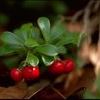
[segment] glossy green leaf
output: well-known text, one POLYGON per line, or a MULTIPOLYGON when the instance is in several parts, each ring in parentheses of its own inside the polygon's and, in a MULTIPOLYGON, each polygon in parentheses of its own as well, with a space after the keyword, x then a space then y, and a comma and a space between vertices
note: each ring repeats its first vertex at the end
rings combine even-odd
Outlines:
POLYGON ((48 41, 50 40, 50 23, 48 18, 44 17, 41 17, 37 20, 39 21, 37 21, 42 33, 45 40, 48 41))
POLYGON ((43 63, 47 66, 51 65, 53 63, 54 59, 54 57, 48 56, 43 55, 42 58, 43 63))
POLYGON ((45 45, 41 45, 37 47, 36 46, 36 51, 40 53, 44 54, 48 56, 54 56, 58 54, 57 49, 57 47, 53 45, 49 44, 43 44, 45 45))
POLYGON ((76 44, 77 46, 79 38, 79 33, 74 33, 68 32, 70 33, 67 33, 62 37, 61 38, 57 44, 57 45, 61 45, 72 44, 76 44))
POLYGON ((14 52, 16 51, 13 49, 11 49, 13 48, 7 45, 4 45, 0 47, 0 56, 2 56, 10 54, 14 52))
POLYGON ((41 33, 40 35, 40 31, 37 27, 33 27, 31 31, 32 37, 40 43, 44 41, 43 40, 41 33))
POLYGON ((67 52, 67 48, 66 48, 63 46, 58 46, 57 49, 58 53, 62 54, 66 54, 67 52))
POLYGON ((34 39, 30 38, 25 41, 25 46, 30 47, 35 47, 39 45, 34 39))
POLYGON ((26 33, 24 30, 19 29, 15 29, 14 32, 17 36, 21 38, 24 43, 25 41, 28 37, 27 31, 26 33))
POLYGON ((20 29, 24 32, 23 36, 25 33, 25 37, 24 37, 26 41, 28 38, 32 38, 32 34, 34 33, 33 26, 33 24, 32 23, 29 23, 22 25, 20 29))
POLYGON ((51 29, 51 39, 52 41, 56 39, 60 38, 60 36, 64 33, 65 33, 66 30, 64 25, 62 21, 56 21, 51 29))
POLYGON ((33 66, 34 66, 38 65, 39 61, 40 60, 36 57, 38 56, 36 56, 30 52, 28 52, 26 60, 27 63, 33 66))
POLYGON ((23 25, 22 25, 20 29, 18 29, 14 30, 14 34, 15 33, 25 42, 28 38, 32 38, 38 41, 39 42, 41 42, 41 38, 39 29, 33 26, 32 23, 28 23, 23 25))
POLYGON ((7 45, 3 44, 0 48, 0 56, 9 55, 10 53, 10 55, 16 52, 18 53, 19 52, 23 52, 24 53, 25 48, 19 47, 21 46, 13 45, 7 45))
POLYGON ((14 30, 14 34, 15 33, 24 41, 28 39, 30 36, 31 38, 31 36, 30 32, 33 25, 30 23, 26 24, 23 24, 21 27, 21 28, 14 30))
POLYGON ((5 43, 15 45, 23 46, 23 44, 21 38, 19 38, 16 34, 9 32, 5 32, 1 35, 0 39, 5 43))

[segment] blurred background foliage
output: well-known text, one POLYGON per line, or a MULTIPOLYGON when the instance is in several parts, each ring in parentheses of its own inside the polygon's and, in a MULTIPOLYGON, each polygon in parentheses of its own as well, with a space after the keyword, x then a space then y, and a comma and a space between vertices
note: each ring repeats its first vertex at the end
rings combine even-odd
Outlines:
MULTIPOLYGON (((37 18, 41 16, 49 17, 52 20, 54 20, 57 16, 62 15, 66 16, 73 15, 76 11, 81 9, 87 4, 88 0, 0 0, 0 27, 4 28, 8 30, 11 30, 15 28, 20 26, 21 24, 29 22, 36 22, 37 18)), ((3 30, 1 29, 0 29, 1 31, 3 30)))

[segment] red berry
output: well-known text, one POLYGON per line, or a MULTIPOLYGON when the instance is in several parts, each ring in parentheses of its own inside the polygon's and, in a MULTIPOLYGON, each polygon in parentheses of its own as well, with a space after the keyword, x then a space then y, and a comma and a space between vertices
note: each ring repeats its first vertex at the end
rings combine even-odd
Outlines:
POLYGON ((24 79, 26 80, 30 80, 37 79, 39 77, 40 73, 40 71, 38 67, 28 66, 27 66, 23 68, 22 73, 24 79))
POLYGON ((10 73, 11 77, 14 81, 21 81, 22 79, 22 73, 19 69, 15 68, 13 68, 10 73))
POLYGON ((64 63, 60 60, 56 60, 53 62, 54 63, 50 65, 49 69, 50 73, 55 74, 53 75, 58 75, 64 73, 64 63))
POLYGON ((64 65, 65 69, 65 72, 69 72, 73 71, 74 67, 75 69, 75 64, 73 60, 71 59, 67 59, 64 61, 65 67, 64 65))

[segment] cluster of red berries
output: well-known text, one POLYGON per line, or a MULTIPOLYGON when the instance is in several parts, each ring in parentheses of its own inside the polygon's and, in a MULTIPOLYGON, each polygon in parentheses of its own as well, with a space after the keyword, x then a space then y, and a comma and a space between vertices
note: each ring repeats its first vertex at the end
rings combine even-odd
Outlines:
POLYGON ((73 71, 74 67, 75 69, 75 64, 73 60, 71 59, 67 59, 65 60, 61 61, 63 60, 55 60, 51 66, 49 68, 50 73, 54 74, 55 75, 63 74, 64 73, 68 73, 72 71, 73 71))
MULTIPOLYGON (((14 68, 12 69, 10 75, 11 73, 11 78, 16 81, 21 81, 22 79, 29 80, 33 80, 39 78, 40 74, 40 70, 38 66, 27 66, 22 69, 21 70, 17 68, 14 68)), ((49 72, 54 75, 60 75, 58 74, 68 73, 72 71, 75 67, 75 64, 73 60, 71 59, 67 59, 63 61, 61 60, 55 60, 49 67, 49 72)))
POLYGON ((40 75, 40 71, 38 66, 25 66, 25 67, 21 69, 21 70, 17 68, 13 68, 10 73, 11 74, 11 78, 15 81, 21 81, 22 79, 29 80, 37 79, 40 75))

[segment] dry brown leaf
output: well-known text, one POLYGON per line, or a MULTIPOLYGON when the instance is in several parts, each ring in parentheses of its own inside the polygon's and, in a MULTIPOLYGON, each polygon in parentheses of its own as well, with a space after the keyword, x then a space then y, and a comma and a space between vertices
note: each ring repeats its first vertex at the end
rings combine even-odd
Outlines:
POLYGON ((23 96, 25 96, 27 92, 27 88, 26 84, 22 82, 22 83, 17 84, 14 86, 13 86, 6 88, 1 88, 2 90, 0 93, 0 99, 21 99, 25 97, 23 96))

